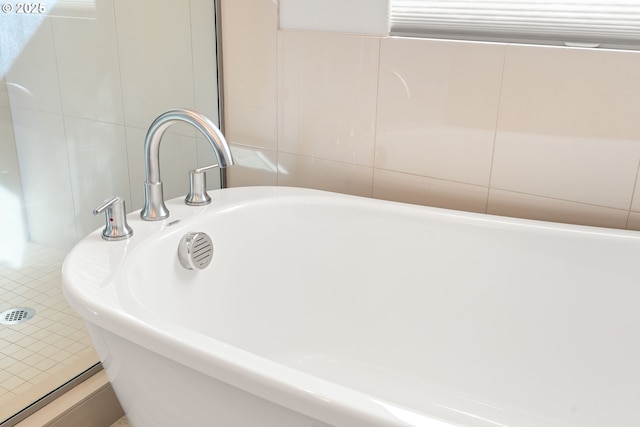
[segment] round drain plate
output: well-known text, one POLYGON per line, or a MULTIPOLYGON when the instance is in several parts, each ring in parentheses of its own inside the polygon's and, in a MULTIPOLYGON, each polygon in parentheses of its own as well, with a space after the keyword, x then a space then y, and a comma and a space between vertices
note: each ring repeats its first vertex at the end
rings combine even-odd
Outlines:
POLYGON ((11 325, 21 323, 27 321, 35 316, 35 310, 31 308, 25 307, 19 307, 17 308, 13 308, 0 313, 0 324, 11 325))

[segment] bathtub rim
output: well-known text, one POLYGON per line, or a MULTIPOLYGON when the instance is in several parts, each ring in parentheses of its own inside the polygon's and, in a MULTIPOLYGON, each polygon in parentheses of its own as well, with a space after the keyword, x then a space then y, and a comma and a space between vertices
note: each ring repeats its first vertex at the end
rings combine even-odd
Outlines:
MULTIPOLYGON (((300 371, 225 343, 217 339, 172 323, 163 321, 147 311, 146 321, 132 315, 119 302, 104 300, 96 293, 89 296, 79 284, 81 280, 72 270, 87 256, 87 251, 80 251, 78 243, 69 253, 63 264, 63 291, 70 304, 86 321, 171 360, 196 370, 244 391, 330 424, 361 426, 409 426, 391 415, 385 407, 411 412, 411 408, 404 408, 392 403, 300 371), (329 412, 334 417, 326 417, 329 412)), ((137 233, 129 240, 118 242, 106 242, 101 239, 102 228, 95 230, 81 241, 101 253, 96 258, 107 259, 111 248, 133 246, 122 251, 122 259, 129 252, 146 243, 146 238, 161 235, 175 218, 151 223, 140 220, 138 210, 128 214, 127 219, 137 233), (139 228, 147 228, 144 233, 139 232, 139 228)), ((246 193, 232 203, 242 203, 255 200, 255 191, 263 198, 317 195, 347 199, 353 196, 316 190, 276 187, 252 187, 249 191, 246 187, 236 192, 246 193)), ((220 204, 197 209, 184 206, 183 198, 179 197, 165 202, 171 211, 182 214, 183 210, 193 214, 194 218, 206 214, 207 210, 221 209, 220 204)), ((107 273, 95 278, 93 285, 102 290, 115 290, 118 277, 107 273)), ((416 416, 428 418, 442 427, 454 426, 430 415, 414 412, 416 416)), ((211 192, 215 204, 215 196, 221 193, 211 192)), ((182 225, 188 224, 188 220, 182 219, 182 225)))
MULTIPOLYGON (((126 311, 123 306, 82 292, 78 277, 71 271, 81 259, 86 258, 86 253, 80 253, 77 245, 69 254, 63 266, 63 290, 71 305, 89 322, 183 365, 190 367, 244 391, 330 424, 403 426, 410 425, 391 415, 385 405, 406 411, 411 410, 335 383, 316 377, 243 350, 196 331, 156 319, 153 323, 136 318, 126 311), (328 407, 333 412, 330 417, 326 416, 328 407)), ((479 220, 531 227, 603 234, 616 237, 639 238, 636 232, 578 225, 560 224, 404 204, 407 209, 418 209, 440 215, 454 216, 469 221, 479 220)), ((225 204, 218 196, 233 193, 230 204, 258 198, 285 197, 305 195, 346 198, 358 197, 314 190, 280 187, 246 187, 242 189, 228 189, 211 192, 216 204, 189 212, 195 217, 221 208, 225 204)), ((163 232, 163 226, 174 221, 175 217, 155 223, 141 222, 135 210, 128 217, 135 230, 146 228, 145 232, 139 232, 128 242, 104 242, 100 237, 100 228, 82 240, 103 255, 116 245, 136 247, 146 242, 146 238, 163 232)), ((106 272, 93 285, 98 288, 107 289, 114 286, 117 279, 106 272)), ((186 211, 181 197, 166 202, 170 209, 176 212, 186 211)), ((415 413, 430 419, 439 426, 454 426, 450 422, 427 414, 415 413)), ((399 204, 394 202, 363 198, 368 203, 399 204)))

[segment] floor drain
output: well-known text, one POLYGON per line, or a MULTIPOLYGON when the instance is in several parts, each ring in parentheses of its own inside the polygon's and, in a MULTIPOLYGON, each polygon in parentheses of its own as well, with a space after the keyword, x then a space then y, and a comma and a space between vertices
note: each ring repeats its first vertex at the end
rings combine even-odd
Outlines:
POLYGON ((0 324, 11 325, 20 323, 29 320, 35 316, 35 310, 31 308, 21 307, 17 308, 13 308, 0 313, 0 324))

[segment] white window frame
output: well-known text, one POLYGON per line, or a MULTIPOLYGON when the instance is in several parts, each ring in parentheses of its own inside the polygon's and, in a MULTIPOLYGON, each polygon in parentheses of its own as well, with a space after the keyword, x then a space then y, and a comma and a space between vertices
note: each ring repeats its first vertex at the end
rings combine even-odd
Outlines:
POLYGON ((439 38, 524 43, 565 45, 572 46, 632 49, 640 49, 640 0, 490 0, 389 0, 390 14, 390 35, 395 36, 439 38))

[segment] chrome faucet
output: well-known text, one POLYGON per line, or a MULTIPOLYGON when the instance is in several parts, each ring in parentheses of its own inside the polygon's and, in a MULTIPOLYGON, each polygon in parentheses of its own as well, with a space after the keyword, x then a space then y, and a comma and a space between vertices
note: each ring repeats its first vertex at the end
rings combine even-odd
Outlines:
POLYGON ((223 135, 213 122, 201 114, 193 111, 182 109, 166 111, 154 120, 147 133, 144 146, 145 164, 145 197, 144 206, 140 214, 141 218, 148 221, 161 220, 169 217, 169 212, 164 203, 162 184, 160 177, 159 149, 161 140, 164 133, 169 127, 178 122, 183 122, 193 125, 204 135, 211 145, 215 153, 220 168, 225 168, 234 164, 228 144, 223 135))

